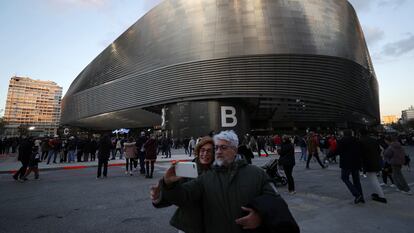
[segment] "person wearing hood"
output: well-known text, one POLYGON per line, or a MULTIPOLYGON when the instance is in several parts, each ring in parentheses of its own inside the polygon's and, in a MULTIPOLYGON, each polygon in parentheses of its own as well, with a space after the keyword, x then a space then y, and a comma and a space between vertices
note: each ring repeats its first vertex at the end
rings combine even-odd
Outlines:
POLYGON ((384 159, 391 165, 393 173, 392 174, 392 178, 393 176, 394 183, 401 192, 405 194, 412 195, 412 193, 401 171, 402 165, 404 165, 405 159, 406 154, 403 147, 401 145, 397 140, 396 138, 392 138, 391 136, 386 136, 385 138, 385 142, 389 145, 388 147, 384 152, 384 159))
POLYGON ((164 175, 162 182, 163 197, 169 202, 180 207, 199 202, 202 206, 203 225, 199 226, 202 231, 208 233, 236 233, 243 232, 247 230, 251 232, 265 232, 294 233, 299 232, 299 227, 290 212, 287 205, 277 192, 275 187, 265 172, 261 169, 253 165, 249 165, 241 156, 237 154, 238 138, 234 131, 231 130, 227 131, 223 131, 214 136, 215 152, 215 160, 211 169, 204 174, 191 181, 183 183, 176 182, 181 179, 176 176, 174 167, 170 167, 164 175))
MULTIPOLYGON (((193 233, 200 233, 204 231, 200 228, 203 224, 201 205, 198 203, 194 203, 191 205, 186 205, 178 208, 171 219, 169 223, 180 231, 178 232, 193 233)), ((214 143, 211 137, 207 136, 200 139, 194 150, 195 158, 193 161, 197 164, 197 170, 199 176, 210 170, 212 164, 214 160, 214 143)), ((157 186, 151 187, 151 193, 150 193, 152 201, 154 207, 159 208, 167 207, 172 205, 170 202, 166 201, 162 194, 161 189, 162 180, 161 179, 157 186)), ((178 182, 183 183, 193 180, 190 178, 183 178, 178 182)))

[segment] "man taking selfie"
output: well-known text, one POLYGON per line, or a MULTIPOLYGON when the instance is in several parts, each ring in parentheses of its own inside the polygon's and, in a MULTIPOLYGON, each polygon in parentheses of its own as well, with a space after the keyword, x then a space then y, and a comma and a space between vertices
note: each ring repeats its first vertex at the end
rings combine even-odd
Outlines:
POLYGON ((215 152, 215 160, 210 171, 189 182, 183 183, 175 182, 181 179, 176 176, 174 167, 169 168, 166 172, 162 184, 162 191, 165 199, 178 206, 184 206, 190 203, 201 203, 203 214, 203 226, 199 226, 207 233, 231 233, 241 232, 248 229, 252 232, 288 232, 292 233, 299 232, 299 228, 291 214, 287 205, 277 192, 276 187, 270 182, 266 173, 261 169, 253 165, 249 165, 237 154, 238 138, 236 134, 232 131, 223 131, 214 136, 215 152))

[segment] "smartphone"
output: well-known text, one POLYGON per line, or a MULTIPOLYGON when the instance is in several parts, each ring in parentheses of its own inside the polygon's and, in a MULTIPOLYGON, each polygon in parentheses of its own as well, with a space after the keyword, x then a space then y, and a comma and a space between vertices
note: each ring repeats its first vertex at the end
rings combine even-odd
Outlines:
POLYGON ((195 178, 198 176, 197 166, 195 162, 178 162, 175 166, 175 170, 176 176, 180 177, 195 178))

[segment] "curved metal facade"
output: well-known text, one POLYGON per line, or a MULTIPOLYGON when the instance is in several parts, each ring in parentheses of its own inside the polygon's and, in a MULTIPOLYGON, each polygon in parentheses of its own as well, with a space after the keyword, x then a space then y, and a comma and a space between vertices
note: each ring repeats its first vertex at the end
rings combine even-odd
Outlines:
POLYGON ((249 1, 245 0, 166 0, 150 11, 127 30, 86 67, 74 81, 63 99, 62 124, 95 128, 136 127, 156 125, 161 123, 161 107, 181 102, 231 99, 248 107, 251 122, 260 122, 258 127, 268 127, 283 122, 298 124, 308 122, 321 123, 330 122, 334 123, 377 124, 379 120, 378 84, 372 66, 363 33, 354 10, 346 0, 286 0, 282 1, 268 0, 249 1), (266 121, 265 126, 259 125, 266 121))

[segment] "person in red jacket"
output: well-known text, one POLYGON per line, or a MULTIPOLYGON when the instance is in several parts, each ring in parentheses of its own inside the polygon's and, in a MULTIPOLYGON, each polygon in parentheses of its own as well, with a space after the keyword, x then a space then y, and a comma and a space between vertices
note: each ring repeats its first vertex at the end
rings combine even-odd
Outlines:
POLYGON ((151 134, 150 137, 144 145, 146 155, 145 156, 146 174, 146 178, 152 178, 153 176, 154 166, 157 156, 157 143, 153 134, 151 134), (151 164, 151 171, 149 168, 149 164, 151 164))
POLYGON ((332 162, 332 161, 336 163, 337 163, 336 158, 337 141, 334 135, 331 135, 331 136, 328 141, 329 146, 328 151, 327 159, 332 162))

